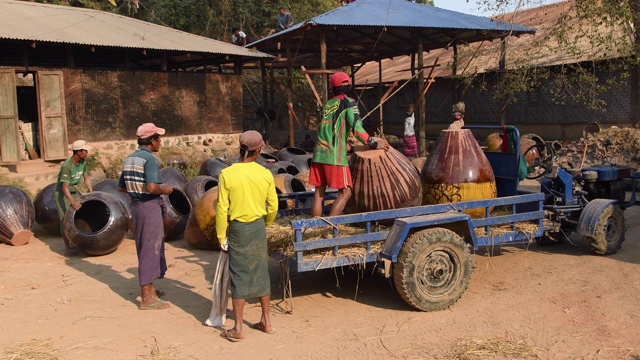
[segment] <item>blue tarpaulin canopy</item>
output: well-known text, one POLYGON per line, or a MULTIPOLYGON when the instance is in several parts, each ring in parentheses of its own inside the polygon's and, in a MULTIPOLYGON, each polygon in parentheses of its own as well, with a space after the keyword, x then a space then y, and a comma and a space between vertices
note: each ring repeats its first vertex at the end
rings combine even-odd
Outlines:
POLYGON ((327 50, 326 65, 328 69, 364 63, 370 61, 415 53, 420 41, 424 51, 443 48, 457 44, 465 44, 479 41, 496 39, 512 35, 532 34, 536 30, 522 26, 479 16, 470 15, 404 0, 358 0, 346 6, 342 6, 295 25, 290 28, 254 42, 247 46, 271 54, 286 57, 295 64, 317 69, 321 67, 321 40, 324 36, 327 50))

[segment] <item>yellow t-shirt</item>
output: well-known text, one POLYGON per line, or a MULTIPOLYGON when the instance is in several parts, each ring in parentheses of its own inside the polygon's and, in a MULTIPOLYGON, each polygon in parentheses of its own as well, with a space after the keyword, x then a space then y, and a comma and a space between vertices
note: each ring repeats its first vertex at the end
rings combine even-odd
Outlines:
POLYGON ((254 162, 236 163, 222 170, 218 178, 218 201, 216 211, 216 234, 221 244, 225 242, 229 221, 251 222, 261 217, 265 218, 266 227, 275 221, 278 207, 278 200, 273 176, 271 172, 264 167, 254 162))

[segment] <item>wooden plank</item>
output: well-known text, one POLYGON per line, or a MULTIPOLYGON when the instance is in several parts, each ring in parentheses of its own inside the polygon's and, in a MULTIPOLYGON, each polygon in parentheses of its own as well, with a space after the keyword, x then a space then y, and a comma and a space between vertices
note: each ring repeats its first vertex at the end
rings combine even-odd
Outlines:
POLYGON ((305 70, 301 73, 306 74, 333 74, 337 72, 336 70, 326 70, 319 69, 315 70, 305 70))
POLYGON ((16 165, 20 163, 22 158, 22 151, 19 139, 18 118, 15 69, 0 69, 0 164, 12 165, 16 165))
POLYGON ((40 144, 41 155, 44 160, 59 160, 66 159, 68 155, 67 124, 64 95, 63 76, 61 71, 38 71, 36 85, 38 97, 39 125, 41 139, 40 144))
POLYGON ((440 57, 436 57, 432 66, 424 67, 422 69, 431 68, 430 72, 427 78, 428 79, 421 90, 417 99, 413 106, 414 112, 418 107, 425 95, 431 85, 435 80, 432 75, 434 69, 438 62, 439 58, 440 57))
POLYGON ((305 74, 305 76, 316 99, 317 103, 318 106, 322 108, 323 104, 319 94, 318 93, 310 77, 306 72, 306 69, 304 65, 301 65, 301 69, 303 74, 305 74))

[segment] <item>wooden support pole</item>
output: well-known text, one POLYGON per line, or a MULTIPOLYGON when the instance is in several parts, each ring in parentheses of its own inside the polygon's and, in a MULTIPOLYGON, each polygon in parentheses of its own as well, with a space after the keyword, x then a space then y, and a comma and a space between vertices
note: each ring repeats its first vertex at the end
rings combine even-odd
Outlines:
MULTIPOLYGON (((425 140, 426 132, 426 106, 420 106, 419 108, 413 110, 418 112, 418 116, 416 119, 416 127, 417 129, 416 134, 418 146, 418 152, 421 157, 425 156, 426 146, 425 140)), ((418 33, 418 45, 416 50, 418 73, 418 84, 424 84, 424 74, 423 72, 424 62, 422 37, 418 33)))
MULTIPOLYGON (((327 47, 324 28, 321 26, 320 33, 320 60, 321 70, 327 70, 327 47)), ((321 93, 323 97, 323 104, 328 98, 328 77, 324 76, 321 83, 321 93)))

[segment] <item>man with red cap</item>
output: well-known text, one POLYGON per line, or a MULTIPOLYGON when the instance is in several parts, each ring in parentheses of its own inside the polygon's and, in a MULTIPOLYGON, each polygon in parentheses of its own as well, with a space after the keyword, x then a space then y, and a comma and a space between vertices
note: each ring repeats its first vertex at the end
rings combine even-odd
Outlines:
POLYGON ((244 338, 243 325, 243 309, 247 298, 259 298, 262 314, 260 322, 254 324, 250 327, 268 334, 274 333, 275 329, 271 324, 269 311, 271 290, 268 268, 268 257, 266 227, 272 224, 276 217, 278 205, 278 200, 273 176, 270 171, 255 162, 264 144, 261 133, 251 130, 240 134, 240 162, 235 163, 221 171, 218 178, 218 200, 216 210, 216 232, 222 251, 228 251, 229 263, 230 286, 235 325, 232 329, 223 331, 220 335, 230 341, 237 342, 244 338))
POLYGON ((327 187, 338 189, 339 193, 330 210, 329 216, 340 215, 352 193, 352 180, 347 159, 347 153, 350 145, 346 142, 351 133, 358 141, 369 146, 370 149, 378 149, 389 150, 389 143, 383 139, 376 140, 365 131, 362 125, 358 107, 354 100, 345 94, 350 90, 352 82, 350 76, 343 72, 338 72, 331 75, 330 82, 334 96, 325 103, 322 110, 322 118, 318 127, 318 139, 315 145, 309 177, 309 184, 315 187, 314 200, 311 211, 312 216, 321 216, 325 193, 327 187))
POLYGON ((163 183, 157 158, 152 154, 159 151, 161 145, 160 136, 165 135, 165 129, 157 127, 152 123, 145 123, 138 127, 136 134, 139 148, 125 159, 123 163, 123 169, 119 181, 119 191, 128 193, 132 201, 131 206, 135 240, 138 259, 138 271, 141 294, 140 310, 157 310, 170 308, 170 304, 159 299, 153 282, 164 277, 167 267, 165 252, 163 218, 163 209, 161 195, 168 195, 172 193, 173 187, 161 184, 163 183))

